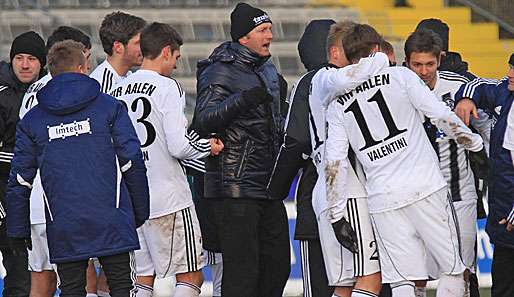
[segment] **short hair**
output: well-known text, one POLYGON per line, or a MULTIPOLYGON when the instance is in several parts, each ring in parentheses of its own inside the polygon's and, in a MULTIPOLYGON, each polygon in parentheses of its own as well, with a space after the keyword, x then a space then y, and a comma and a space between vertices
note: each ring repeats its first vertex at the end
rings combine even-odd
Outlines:
POLYGON ((142 54, 144 58, 153 59, 160 55, 163 48, 170 46, 171 51, 177 50, 184 43, 180 35, 172 26, 163 23, 153 22, 142 31, 140 45, 142 54))
POLYGON ((438 34, 431 30, 427 29, 418 29, 409 36, 406 41, 404 46, 405 56, 406 60, 409 61, 410 55, 414 52, 427 53, 431 53, 435 55, 438 61, 442 50, 442 41, 438 34))
POLYGON ((85 66, 87 62, 86 58, 84 54, 85 46, 81 43, 71 40, 65 40, 55 43, 50 49, 48 55, 48 67, 52 77, 64 72, 70 72, 74 70, 77 66, 81 65, 85 66))
POLYGON ((101 42, 105 53, 109 56, 113 54, 112 47, 116 41, 120 42, 125 45, 127 45, 128 41, 139 33, 146 25, 146 21, 139 17, 118 11, 106 15, 101 24, 99 32, 101 42))
POLYGON ((85 34, 79 29, 67 26, 60 26, 56 28, 48 38, 46 45, 47 51, 57 42, 67 40, 73 40, 82 43, 86 49, 91 49, 91 44, 90 37, 85 34))
POLYGON ((355 25, 358 25, 354 22, 350 21, 341 21, 331 25, 328 36, 327 37, 327 57, 330 58, 330 48, 334 46, 342 46, 342 41, 344 37, 355 25))
POLYGON ((351 62, 357 61, 361 58, 366 57, 370 55, 371 51, 376 45, 380 45, 382 42, 382 38, 378 32, 374 28, 369 25, 365 24, 356 24, 343 38, 343 46, 347 59, 351 62))
POLYGON ((385 40, 382 40, 382 42, 380 46, 382 52, 388 55, 390 55, 394 54, 394 49, 392 45, 392 44, 385 40))

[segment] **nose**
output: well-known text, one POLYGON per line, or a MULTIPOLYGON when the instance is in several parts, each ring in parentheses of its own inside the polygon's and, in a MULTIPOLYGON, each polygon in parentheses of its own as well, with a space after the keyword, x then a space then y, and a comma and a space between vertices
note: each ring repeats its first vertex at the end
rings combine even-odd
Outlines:
POLYGON ((424 76, 428 74, 428 70, 426 66, 421 66, 420 74, 424 76))
POLYGON ((24 57, 21 64, 23 68, 29 68, 30 65, 29 62, 28 58, 26 58, 24 57))
POLYGON ((510 67, 509 69, 508 76, 509 78, 514 79, 514 67, 510 67))

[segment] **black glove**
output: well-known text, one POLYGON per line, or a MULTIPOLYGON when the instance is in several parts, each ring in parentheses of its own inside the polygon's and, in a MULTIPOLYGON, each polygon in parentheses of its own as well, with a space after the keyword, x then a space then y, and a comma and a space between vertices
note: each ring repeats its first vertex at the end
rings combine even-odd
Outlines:
POLYGON ((9 245, 14 256, 23 256, 28 254, 28 250, 32 251, 32 245, 31 238, 16 238, 10 237, 9 240, 9 245))
POLYGON ((255 106, 265 103, 271 102, 273 101, 273 97, 269 94, 265 88, 258 86, 257 86, 242 92, 242 96, 245 101, 255 106))
POLYGON ((471 167, 476 179, 477 178, 480 179, 487 180, 489 172, 489 162, 488 157, 484 148, 478 152, 473 152, 469 151, 469 158, 471 167))
POLYGON ((340 220, 332 224, 333 229, 336 237, 339 243, 344 247, 349 250, 353 253, 357 253, 358 249, 357 242, 357 237, 356 233, 351 226, 349 222, 342 218, 340 220))

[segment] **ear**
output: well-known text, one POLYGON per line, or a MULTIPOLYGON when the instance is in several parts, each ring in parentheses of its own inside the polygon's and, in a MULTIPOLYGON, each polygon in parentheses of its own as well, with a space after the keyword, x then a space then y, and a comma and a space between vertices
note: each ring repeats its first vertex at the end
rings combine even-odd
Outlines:
POLYGON ((115 41, 113 44, 113 55, 114 53, 119 54, 123 54, 125 49, 125 47, 123 43, 119 41, 115 41))
POLYGON ((249 39, 247 35, 246 35, 242 37, 237 41, 242 45, 247 45, 249 41, 249 39))
POLYGON ((172 54, 170 48, 170 46, 165 46, 161 51, 161 56, 165 59, 167 60, 171 58, 172 54))

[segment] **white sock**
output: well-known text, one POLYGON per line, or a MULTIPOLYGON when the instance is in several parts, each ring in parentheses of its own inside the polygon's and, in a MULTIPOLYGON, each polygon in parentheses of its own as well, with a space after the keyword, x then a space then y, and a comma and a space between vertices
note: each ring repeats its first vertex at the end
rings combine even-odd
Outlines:
POLYGON ((100 290, 97 290, 97 293, 98 297, 111 297, 109 292, 104 291, 100 290))
POLYGON ((426 297, 426 287, 415 287, 415 296, 418 297, 426 297))
POLYGON ((438 286, 437 288, 436 297, 466 297, 470 294, 468 286, 464 278, 464 274, 460 274, 458 275, 442 275, 439 280, 438 286))
MULTIPOLYGON (((211 271, 213 287, 213 297, 218 297, 222 296, 221 291, 222 280, 223 270, 223 264, 224 263, 220 262, 218 263, 209 265, 209 267, 211 271)), ((218 258, 218 253, 216 253, 216 258, 218 258)))
POLYGON ((98 297, 98 295, 94 293, 88 293, 87 292, 86 297, 98 297))
POLYGON ((199 297, 200 292, 201 292, 200 288, 193 284, 191 284, 183 282, 177 282, 175 288, 174 297, 199 297))
POLYGON ((416 297, 415 292, 415 286, 414 282, 408 281, 401 281, 403 282, 399 282, 390 284, 392 292, 392 296, 395 297, 416 297))
POLYGON ((379 296, 371 292, 363 290, 355 289, 353 289, 351 295, 351 297, 377 297, 379 296))
POLYGON ((137 297, 151 297, 153 294, 153 288, 149 286, 141 284, 136 284, 137 291, 136 296, 137 297))

